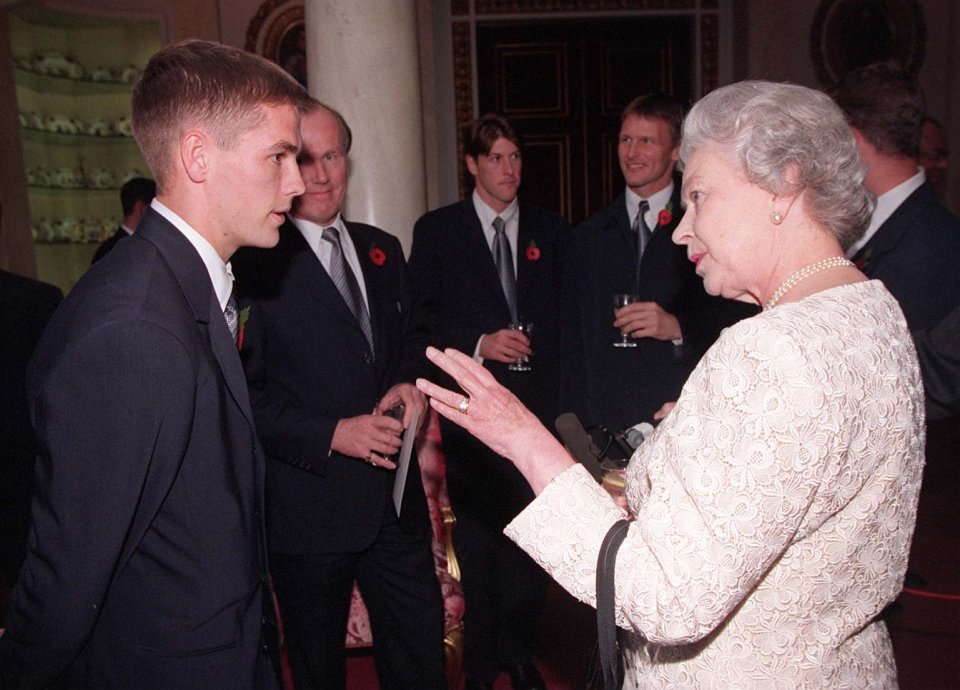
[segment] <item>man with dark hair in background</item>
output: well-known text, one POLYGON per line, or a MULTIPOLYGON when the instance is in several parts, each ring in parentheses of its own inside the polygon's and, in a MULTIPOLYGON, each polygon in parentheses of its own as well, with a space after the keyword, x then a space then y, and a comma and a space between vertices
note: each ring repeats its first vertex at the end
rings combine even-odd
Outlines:
POLYGON ((0 639, 0 687, 188 690, 276 688, 276 676, 266 653, 265 604, 270 604, 262 507, 264 465, 236 343, 238 319, 229 259, 240 245, 275 246, 283 214, 303 188, 295 157, 299 148, 299 113, 307 93, 278 67, 245 51, 196 39, 166 46, 153 56, 133 90, 132 109, 135 138, 158 184, 158 193, 134 235, 118 244, 96 269, 87 271, 55 312, 31 361, 27 379, 28 399, 40 449, 27 557, 11 599, 6 631, 0 639))
POLYGON ((128 181, 121 187, 120 194, 123 216, 123 220, 114 234, 102 242, 94 254, 91 265, 102 259, 120 240, 132 235, 156 194, 156 183, 151 179, 140 177, 135 177, 128 181))
POLYGON ((686 378, 723 327, 757 311, 753 306, 707 295, 683 246, 673 244, 672 234, 683 214, 680 202, 680 182, 674 171, 679 154, 683 107, 677 100, 664 94, 646 94, 633 99, 622 111, 617 153, 626 188, 613 204, 575 227, 565 256, 562 301, 563 368, 562 373, 563 410, 575 412, 585 425, 602 424, 616 431, 650 419, 665 402, 675 401, 686 378), (633 294, 637 301, 614 311, 614 294, 633 294), (623 335, 630 336, 626 347, 615 347, 623 335))
POLYGON ((876 64, 856 70, 845 77, 833 93, 833 98, 844 112, 867 170, 864 186, 877 196, 877 205, 866 232, 846 253, 868 277, 880 279, 898 300, 911 330, 928 329, 940 322, 960 301, 960 221, 941 204, 918 161, 922 125, 925 114, 924 98, 915 79, 903 71, 885 64, 876 64))
MULTIPOLYGON (((506 118, 490 114, 475 120, 465 132, 466 166, 475 183, 472 197, 423 215, 415 225, 409 266, 419 311, 427 327, 430 344, 442 348, 452 347, 473 355, 545 423, 552 425, 557 413, 557 382, 559 375, 559 336, 557 316, 562 236, 569 230, 566 221, 556 214, 517 201, 522 165, 519 136, 506 118), (532 325, 532 331, 510 327, 521 321, 532 325), (529 370, 514 370, 526 357, 529 370)), ((491 688, 502 669, 508 671, 515 690, 544 687, 530 657, 533 626, 546 581, 545 574, 501 533, 504 527, 534 496, 518 470, 462 429, 443 420, 441 424, 451 505, 458 519, 455 530, 465 599, 465 667, 468 689, 491 688)))

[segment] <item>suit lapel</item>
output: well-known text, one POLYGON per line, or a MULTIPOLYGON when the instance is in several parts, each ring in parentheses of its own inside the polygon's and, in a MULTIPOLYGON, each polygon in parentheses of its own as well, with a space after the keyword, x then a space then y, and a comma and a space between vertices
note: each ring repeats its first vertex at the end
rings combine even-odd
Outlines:
POLYGON ((904 200, 878 229, 875 233, 857 253, 852 259, 870 276, 869 264, 876 261, 885 254, 895 249, 904 235, 912 226, 915 218, 925 210, 927 206, 936 202, 936 196, 931 185, 925 182, 904 200))
POLYGON ((228 389, 235 402, 253 429, 254 423, 246 383, 238 352, 217 301, 209 274, 203 261, 192 245, 181 233, 159 214, 150 209, 138 229, 147 231, 141 236, 155 245, 176 279, 198 323, 204 325, 211 348, 222 372, 228 389))
MULTIPOLYGON (((471 262, 477 272, 477 279, 481 281, 483 290, 488 294, 494 294, 502 308, 503 313, 509 315, 510 310, 503 292, 496 266, 482 226, 471 196, 461 202, 464 215, 464 221, 461 226, 466 229, 465 248, 468 257, 475 257, 471 262)), ((518 275, 517 285, 519 310, 521 289, 518 275)), ((522 241, 522 235, 518 235, 518 246, 522 241)), ((505 318, 504 325, 509 321, 509 316, 505 318)))
POLYGON ((385 274, 381 267, 375 266, 368 255, 372 249, 373 239, 368 231, 362 226, 343 220, 355 248, 361 269, 363 283, 365 288, 374 341, 375 358, 383 353, 385 345, 383 335, 382 321, 385 314, 384 310, 392 307, 399 309, 396 299, 386 291, 384 283, 385 274))
POLYGON ((334 283, 316 255, 307 243, 302 234, 292 223, 286 222, 281 229, 281 242, 277 249, 287 253, 289 275, 291 280, 301 285, 292 288, 296 291, 302 291, 318 301, 323 309, 332 313, 349 327, 356 331, 358 347, 368 348, 362 329, 334 283))

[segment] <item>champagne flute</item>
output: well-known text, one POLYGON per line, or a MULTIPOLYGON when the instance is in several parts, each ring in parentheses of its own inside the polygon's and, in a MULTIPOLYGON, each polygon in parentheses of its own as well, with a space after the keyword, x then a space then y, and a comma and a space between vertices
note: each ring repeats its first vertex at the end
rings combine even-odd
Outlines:
MULTIPOLYGON (((635 294, 630 294, 622 293, 613 295, 614 309, 616 310, 639 301, 639 296, 635 294)), ((628 334, 621 332, 621 340, 613 343, 613 347, 624 348, 632 348, 637 347, 636 341, 631 339, 628 334)))
MULTIPOLYGON (((519 320, 515 322, 511 322, 508 326, 510 330, 517 331, 526 335, 529 340, 533 330, 533 323, 528 321, 519 320)), ((531 371, 531 367, 527 356, 522 356, 516 362, 509 365, 508 368, 511 371, 523 372, 524 371, 531 371)))

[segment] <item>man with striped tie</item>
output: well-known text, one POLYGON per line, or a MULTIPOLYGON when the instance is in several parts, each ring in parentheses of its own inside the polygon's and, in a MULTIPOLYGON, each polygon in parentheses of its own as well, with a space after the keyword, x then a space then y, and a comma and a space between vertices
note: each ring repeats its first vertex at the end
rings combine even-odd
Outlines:
POLYGON ((344 220, 341 209, 346 193, 351 132, 340 113, 313 100, 301 120, 302 149, 298 160, 305 187, 280 230, 280 242, 274 250, 242 252, 234 258, 244 331, 241 351, 257 427, 267 455, 267 538, 271 567, 287 637, 290 664, 297 690, 345 688, 344 643, 353 582, 358 584, 370 616, 381 688, 445 688, 443 668, 443 609, 432 553, 426 499, 415 458, 411 459, 399 516, 392 497, 402 433, 412 422, 416 410, 424 420, 426 399, 411 384, 424 362, 425 337, 410 316, 404 256, 398 239, 376 227, 344 220))

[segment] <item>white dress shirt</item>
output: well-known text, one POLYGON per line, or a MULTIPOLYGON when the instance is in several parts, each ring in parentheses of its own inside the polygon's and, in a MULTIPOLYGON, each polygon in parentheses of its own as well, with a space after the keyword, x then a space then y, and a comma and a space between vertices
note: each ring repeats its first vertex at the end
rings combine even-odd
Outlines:
POLYGON ((222 311, 226 306, 233 288, 234 277, 230 263, 222 260, 213 246, 188 223, 156 198, 151 201, 151 207, 179 230, 194 247, 200 256, 208 272, 222 311))
MULTIPOLYGON (((672 179, 666 187, 647 198, 649 208, 644 217, 651 232, 656 232, 660 212, 669 205, 674 191, 674 184, 672 179)), ((625 196, 628 217, 632 226, 633 221, 636 216, 640 203, 643 199, 627 186, 625 196)))
POLYGON ((334 222, 325 226, 320 225, 306 219, 288 214, 288 217, 301 233, 329 276, 332 245, 322 240, 322 232, 325 227, 335 227, 339 233, 342 254, 353 273, 359 285, 366 306, 369 313, 369 302, 362 271, 356 249, 339 213, 334 222))
MULTIPOLYGON (((496 232, 493 226, 494 219, 499 216, 505 222, 505 233, 510 243, 515 278, 517 274, 517 264, 519 233, 519 208, 518 199, 515 197, 507 208, 502 212, 498 213, 484 202, 475 190, 472 196, 473 204, 480 221, 488 247, 492 256, 496 232)), ((484 358, 480 356, 480 346, 485 333, 479 337, 474 350, 473 357, 478 363, 482 363, 484 358)), ((504 324, 505 329, 508 324, 504 324)))

